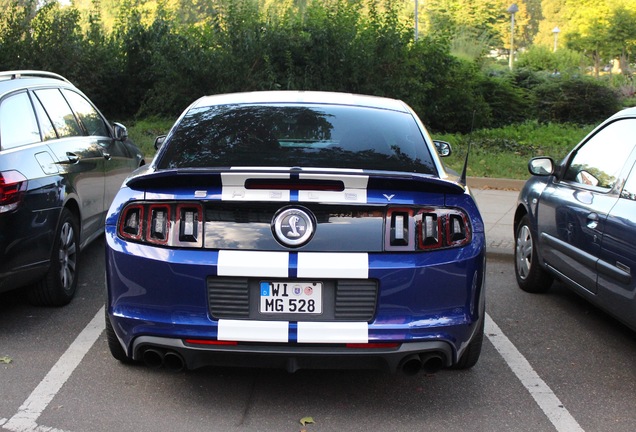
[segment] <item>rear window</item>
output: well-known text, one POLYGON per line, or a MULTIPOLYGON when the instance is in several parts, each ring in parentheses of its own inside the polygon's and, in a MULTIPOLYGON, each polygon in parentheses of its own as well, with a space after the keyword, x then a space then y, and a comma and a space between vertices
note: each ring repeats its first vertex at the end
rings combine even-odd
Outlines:
POLYGON ((165 144, 166 148, 158 161, 158 168, 251 167, 261 166, 343 168, 416 172, 426 174, 437 174, 428 148, 413 116, 407 113, 379 109, 343 106, 323 105, 226 105, 193 109, 185 115, 165 144))

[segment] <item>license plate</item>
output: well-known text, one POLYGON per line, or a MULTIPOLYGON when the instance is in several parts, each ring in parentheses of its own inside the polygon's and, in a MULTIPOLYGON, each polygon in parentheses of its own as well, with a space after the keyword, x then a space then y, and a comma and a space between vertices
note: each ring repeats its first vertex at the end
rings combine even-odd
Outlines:
POLYGON ((318 282, 272 282, 264 281, 260 283, 260 313, 289 313, 318 314, 322 314, 322 283, 318 282))

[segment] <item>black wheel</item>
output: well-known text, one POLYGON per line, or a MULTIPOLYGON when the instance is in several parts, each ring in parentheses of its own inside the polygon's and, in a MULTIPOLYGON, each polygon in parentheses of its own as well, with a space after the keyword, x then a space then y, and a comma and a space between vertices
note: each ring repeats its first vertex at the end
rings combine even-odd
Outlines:
POLYGON ((553 278, 547 271, 540 266, 536 251, 536 241, 532 233, 528 216, 524 215, 516 229, 515 242, 515 254, 514 258, 516 279, 519 286, 523 291, 534 293, 539 293, 546 292, 552 284, 553 278))
POLYGON ((469 369, 476 365, 479 359, 481 352, 483 342, 484 334, 485 317, 482 317, 482 321, 478 330, 458 361, 453 367, 453 369, 460 370, 469 369))
POLYGON ((62 306, 68 304, 74 296, 77 288, 78 276, 79 241, 79 230, 77 221, 73 214, 67 209, 63 209, 60 220, 54 240, 49 270, 43 279, 37 283, 29 292, 29 299, 34 305, 53 306, 62 306))
POLYGON ((108 346, 112 356, 117 360, 123 363, 132 364, 133 360, 127 356, 116 335, 113 328, 107 313, 106 311, 105 318, 105 327, 107 339, 108 346))

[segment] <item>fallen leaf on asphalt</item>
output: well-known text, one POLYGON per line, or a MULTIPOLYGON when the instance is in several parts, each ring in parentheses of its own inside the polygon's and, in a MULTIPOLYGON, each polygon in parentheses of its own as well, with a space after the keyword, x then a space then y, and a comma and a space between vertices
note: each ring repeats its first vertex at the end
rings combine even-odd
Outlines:
POLYGON ((12 362, 12 360, 11 358, 7 356, 2 356, 4 357, 0 357, 0 363, 4 364, 8 364, 12 362))
POLYGON ((315 423, 312 417, 302 417, 304 418, 300 419, 300 422, 302 426, 306 426, 307 424, 311 424, 315 423))

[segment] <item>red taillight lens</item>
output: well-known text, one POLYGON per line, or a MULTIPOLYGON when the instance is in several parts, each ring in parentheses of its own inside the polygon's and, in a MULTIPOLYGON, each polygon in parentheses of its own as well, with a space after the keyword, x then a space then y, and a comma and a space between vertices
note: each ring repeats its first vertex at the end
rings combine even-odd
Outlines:
POLYGON ((238 345, 238 342, 234 341, 221 341, 217 340, 197 339, 186 339, 183 341, 187 344, 194 345, 238 345))
POLYGON ((416 217, 416 231, 418 239, 418 248, 422 250, 427 250, 462 246, 468 244, 471 240, 471 232, 470 225, 467 214, 460 209, 446 208, 434 208, 421 211, 416 217))
POLYGON ((169 231, 171 226, 170 213, 170 207, 167 205, 156 205, 150 205, 147 223, 148 228, 146 236, 146 240, 152 243, 166 244, 168 241, 169 231))
POLYGON ((203 210, 201 205, 197 203, 134 202, 125 206, 120 215, 118 230, 119 236, 124 239, 161 245, 183 247, 203 247, 203 210))
POLYGON ((394 349, 399 347, 401 345, 398 343, 347 343, 346 346, 347 348, 358 349, 394 349))
POLYGON ((202 211, 201 206, 198 205, 182 204, 177 207, 177 219, 179 223, 178 229, 180 242, 197 242, 200 237, 200 225, 202 221, 202 211))
POLYGON ((8 212, 17 208, 27 187, 27 179, 20 172, 13 170, 0 172, 0 213, 8 212))
POLYGON ((419 220, 417 221, 418 243, 419 249, 425 250, 428 249, 436 249, 441 247, 443 243, 443 232, 442 225, 443 219, 435 212, 425 212, 419 215, 419 220))
POLYGON ((119 232, 122 237, 129 239, 138 240, 142 238, 142 223, 144 216, 144 207, 140 205, 130 205, 123 210, 120 222, 119 232))

